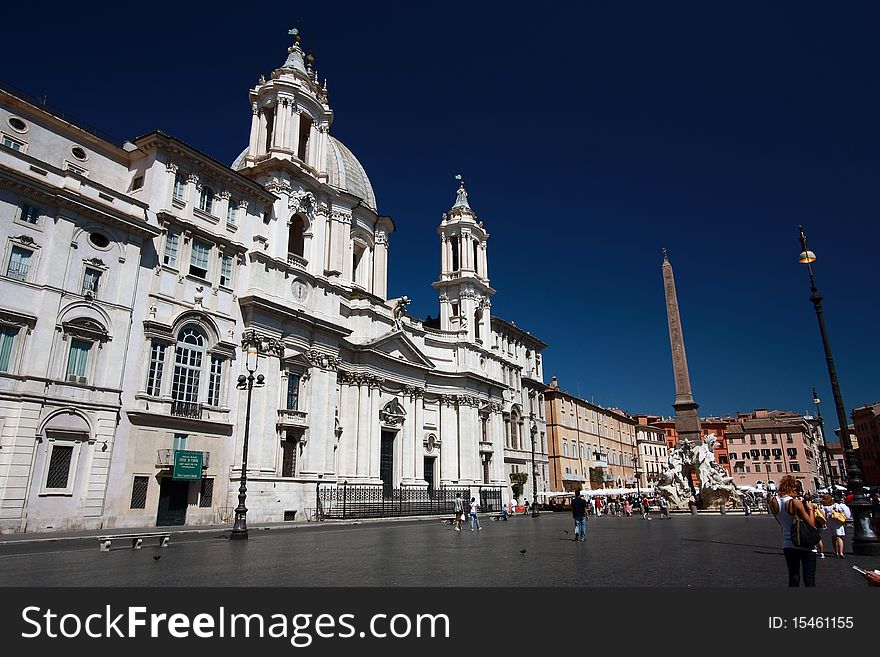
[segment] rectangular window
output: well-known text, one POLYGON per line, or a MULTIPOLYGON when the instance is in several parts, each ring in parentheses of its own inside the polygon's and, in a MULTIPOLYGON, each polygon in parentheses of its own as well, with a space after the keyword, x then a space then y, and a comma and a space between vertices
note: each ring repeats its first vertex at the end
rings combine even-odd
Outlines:
POLYGON ((795 462, 791 462, 790 465, 790 470, 793 472, 800 472, 800 468, 799 463, 795 462))
POLYGON ((300 375, 295 373, 288 373, 288 382, 286 406, 287 410, 297 410, 298 408, 299 389, 300 381, 300 375))
POLYGON ((175 176, 173 191, 173 198, 180 201, 185 200, 186 186, 186 179, 184 175, 178 172, 175 176))
POLYGON ((298 440, 293 438, 288 435, 287 439, 282 441, 282 469, 281 476, 286 477, 291 477, 295 476, 296 469, 297 453, 298 440))
POLYGON ((71 339, 67 371, 67 377, 68 381, 74 381, 85 384, 86 380, 88 357, 92 344, 89 342, 77 339, 71 339))
POLYGON ((155 340, 151 342, 150 357, 146 387, 146 394, 154 396, 160 396, 164 366, 166 345, 155 340))
POLYGON ((194 239, 192 243, 191 261, 189 273, 203 279, 207 278, 211 245, 196 239, 194 239))
POLYGON ((133 481, 130 505, 130 509, 145 509, 149 482, 149 477, 145 476, 135 476, 133 481))
POLYGON ((210 373, 207 404, 211 406, 219 406, 221 401, 221 394, 222 370, 224 358, 216 356, 211 356, 210 373))
POLYGON ((163 261, 165 265, 175 268, 177 267, 179 240, 179 235, 175 233, 169 232, 166 237, 163 261))
POLYGON ((63 445, 53 444, 51 448, 51 453, 49 465, 47 472, 46 489, 67 489, 74 447, 70 445, 63 445))
POLYGON ((102 273, 100 270, 89 267, 86 267, 83 278, 82 291, 82 295, 88 295, 97 296, 99 283, 102 273))
POLYGON ((72 164, 68 162, 66 165, 66 169, 81 176, 85 176, 89 173, 87 170, 78 166, 72 164))
POLYGON ((33 253, 32 251, 17 246, 13 246, 8 265, 6 275, 10 278, 21 281, 27 280, 28 274, 33 253))
POLYGON ((221 262, 220 286, 231 287, 232 283, 233 259, 232 255, 227 254, 223 254, 221 262))
POLYGON ((199 500, 199 507, 204 508, 208 508, 212 507, 213 497, 214 478, 201 478, 201 484, 199 500))
POLYGON ((5 326, 0 329, 0 372, 6 372, 10 371, 12 355, 12 351, 15 339, 18 332, 18 328, 5 326))
POLYGON ((19 152, 23 150, 24 143, 14 139, 6 135, 3 135, 2 140, 2 144, 7 147, 19 152))
POLYGON ((227 214, 227 223, 232 225, 236 225, 237 213, 237 209, 238 201, 234 199, 230 198, 228 201, 227 214))
POLYGON ((213 189, 206 187, 202 187, 200 194, 199 207, 204 213, 212 214, 214 199, 213 189))
POLYGON ((187 448, 188 434, 174 434, 173 443, 172 445, 173 451, 185 451, 187 448))
POLYGON ((20 213, 19 220, 27 223, 36 225, 39 222, 40 212, 39 208, 26 204, 22 204, 20 207, 20 213))

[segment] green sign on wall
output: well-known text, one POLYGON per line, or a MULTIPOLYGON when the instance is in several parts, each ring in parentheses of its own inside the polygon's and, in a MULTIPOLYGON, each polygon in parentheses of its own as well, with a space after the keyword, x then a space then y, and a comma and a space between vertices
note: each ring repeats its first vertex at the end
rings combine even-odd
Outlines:
POLYGON ((174 450, 174 463, 173 467, 172 478, 176 480, 198 480, 202 478, 203 455, 202 451, 174 450))

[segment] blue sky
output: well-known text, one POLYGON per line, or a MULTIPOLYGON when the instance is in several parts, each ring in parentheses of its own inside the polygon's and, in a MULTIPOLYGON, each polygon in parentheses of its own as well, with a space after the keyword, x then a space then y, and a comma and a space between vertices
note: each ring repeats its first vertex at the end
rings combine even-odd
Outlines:
POLYGON ((878 321, 876 258, 880 127, 880 47, 874 33, 880 13, 871 3, 726 3, 590 2, 541 8, 504 3, 354 4, 336 3, 180 4, 140 6, 61 5, 3 36, 1 79, 123 140, 160 128, 229 163, 246 144, 249 130, 248 88, 285 60, 289 27, 298 26, 322 78, 326 76, 336 119, 331 131, 359 157, 373 182, 381 213, 392 215, 398 227, 390 246, 389 296, 410 295, 413 315, 435 315, 439 251, 436 225, 455 199, 455 173, 464 174, 472 205, 490 232, 489 253, 495 312, 551 344, 545 353, 545 376, 558 375, 561 387, 602 404, 669 415, 674 391, 660 267, 663 246, 674 264, 694 394, 704 414, 732 413, 764 407, 803 411, 811 407, 811 387, 817 386, 830 425, 837 426, 805 268, 797 264, 799 222, 805 225, 818 260, 815 268, 847 408, 880 400, 875 376, 880 360, 873 342, 878 321))

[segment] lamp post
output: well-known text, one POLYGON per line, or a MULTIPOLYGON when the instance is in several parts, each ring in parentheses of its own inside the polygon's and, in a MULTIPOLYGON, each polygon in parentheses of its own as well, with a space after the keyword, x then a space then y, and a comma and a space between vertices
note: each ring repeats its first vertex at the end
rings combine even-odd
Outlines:
POLYGON ((537 507, 537 490, 535 460, 535 448, 536 438, 538 431, 537 425, 535 421, 535 415, 531 411, 530 415, 531 453, 532 480, 533 484, 533 497, 531 517, 535 518, 539 515, 537 507))
POLYGON ((871 526, 870 505, 864 490, 862 476, 856 455, 849 436, 847 416, 841 393, 838 379, 825 324, 822 306, 823 298, 816 286, 812 265, 817 259, 815 253, 808 249, 807 237, 802 226, 799 226, 802 250, 799 256, 799 263, 807 265, 810 280, 811 292, 810 300, 813 304, 817 317, 839 424, 846 465, 848 490, 853 494, 852 506, 854 528, 853 549, 854 553, 860 555, 880 555, 880 541, 871 526))
POLYGON ((822 442, 820 448, 820 452, 823 457, 821 460, 823 473, 823 477, 825 480, 825 486, 831 491, 834 484, 832 474, 829 448, 827 446, 824 430, 824 421, 819 406, 820 400, 814 386, 813 391, 813 402, 816 408, 817 422, 822 442))
POLYGON ((238 378, 236 389, 247 391, 245 427, 243 443, 242 463, 238 501, 238 505, 234 511, 235 519, 230 538, 232 540, 248 540, 248 532, 246 518, 247 468, 249 433, 252 393, 254 386, 264 386, 264 374, 254 376, 258 363, 258 348, 254 334, 251 332, 245 335, 246 353, 245 366, 248 372, 247 376, 241 374, 238 378))

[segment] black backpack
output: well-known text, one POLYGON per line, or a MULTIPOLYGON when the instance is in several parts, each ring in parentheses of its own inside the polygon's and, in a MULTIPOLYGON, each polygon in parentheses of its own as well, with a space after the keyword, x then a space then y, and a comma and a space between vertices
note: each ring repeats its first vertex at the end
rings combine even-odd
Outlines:
POLYGON ((793 518, 790 529, 792 544, 799 548, 806 549, 811 549, 818 545, 822 537, 820 530, 804 521, 793 513, 792 514, 793 501, 789 501, 790 507, 786 509, 793 518))

